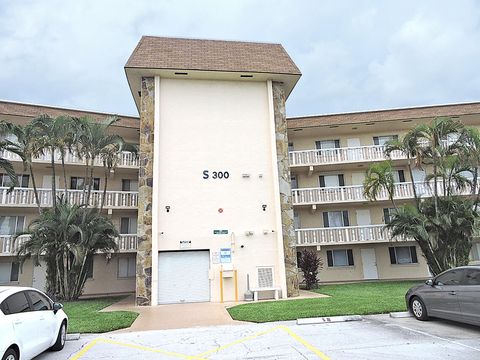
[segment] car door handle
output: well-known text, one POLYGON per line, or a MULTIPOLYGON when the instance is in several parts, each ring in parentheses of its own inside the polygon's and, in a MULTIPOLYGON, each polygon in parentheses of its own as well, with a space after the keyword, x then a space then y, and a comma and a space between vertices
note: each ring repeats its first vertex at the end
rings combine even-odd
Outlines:
POLYGON ((456 295, 456 292, 454 291, 450 291, 449 294, 452 295, 456 295))

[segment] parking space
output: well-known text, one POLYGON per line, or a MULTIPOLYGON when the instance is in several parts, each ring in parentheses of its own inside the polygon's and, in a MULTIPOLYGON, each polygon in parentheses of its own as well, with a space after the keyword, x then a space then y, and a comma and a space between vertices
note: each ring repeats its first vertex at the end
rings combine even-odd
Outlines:
POLYGON ((185 329, 108 334, 100 336, 83 336, 80 341, 68 342, 66 348, 61 353, 47 353, 35 360, 71 359, 82 360, 102 358, 129 359, 135 358, 150 359, 313 359, 431 359, 459 358, 466 360, 480 359, 480 328, 441 320, 422 322, 417 321, 412 318, 392 319, 385 315, 366 316, 363 321, 314 325, 298 325, 294 322, 219 326, 185 329))

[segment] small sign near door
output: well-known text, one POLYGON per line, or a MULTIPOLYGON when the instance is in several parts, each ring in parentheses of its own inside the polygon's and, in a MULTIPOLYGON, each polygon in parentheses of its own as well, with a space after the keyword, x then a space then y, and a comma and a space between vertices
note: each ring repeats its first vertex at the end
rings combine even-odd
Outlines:
POLYGON ((184 241, 180 241, 180 248, 182 249, 191 248, 191 241, 189 240, 182 240, 184 241))
POLYGON ((221 248, 220 251, 220 262, 223 263, 231 263, 232 260, 231 255, 231 248, 221 248))
POLYGON ((215 229, 217 230, 213 230, 213 234, 216 235, 224 235, 228 234, 228 230, 223 230, 215 229))

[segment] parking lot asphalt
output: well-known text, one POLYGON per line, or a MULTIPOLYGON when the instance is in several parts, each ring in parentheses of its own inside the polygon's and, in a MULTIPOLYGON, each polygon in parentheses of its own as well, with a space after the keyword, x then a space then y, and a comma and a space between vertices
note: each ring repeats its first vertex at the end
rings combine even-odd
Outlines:
POLYGON ((71 359, 75 360, 100 359, 208 359, 344 359, 450 359, 475 360, 480 359, 480 328, 444 320, 418 321, 412 318, 391 318, 387 315, 364 316, 363 321, 309 325, 297 325, 294 321, 288 322, 202 327, 172 330, 164 330, 82 336, 80 340, 67 342, 63 352, 46 352, 34 360, 71 359))

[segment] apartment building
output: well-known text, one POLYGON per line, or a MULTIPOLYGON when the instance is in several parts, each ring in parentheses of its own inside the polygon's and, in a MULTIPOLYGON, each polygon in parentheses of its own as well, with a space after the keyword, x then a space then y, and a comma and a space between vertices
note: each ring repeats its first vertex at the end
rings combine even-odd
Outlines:
MULTIPOLYGON (((127 78, 140 117, 123 116, 112 130, 140 147, 139 157, 124 152, 116 170, 110 174, 104 213, 114 221, 121 235, 117 240, 120 251, 116 254, 96 254, 91 265, 84 295, 135 293, 138 305, 204 301, 233 301, 242 297, 247 288, 247 274, 250 279, 250 288, 264 289, 263 296, 295 296, 298 292, 297 253, 306 247, 318 251, 324 264, 319 276, 322 283, 382 279, 420 279, 428 276, 428 268, 417 245, 413 241, 393 240, 383 229, 392 207, 385 195, 373 203, 364 198, 362 185, 367 167, 373 162, 385 160, 383 144, 419 123, 429 121, 437 116, 454 116, 469 125, 480 126, 480 103, 448 105, 341 114, 285 118, 285 103, 301 74, 281 45, 272 44, 143 37, 125 66, 127 78)), ((19 158, 8 152, 1 157, 13 161, 22 185, 8 194, 8 178, 0 174, 0 283, 30 285, 43 289, 45 282, 45 266, 34 266, 29 260, 20 268, 14 255, 19 243, 12 241, 12 234, 24 229, 37 214, 31 181, 19 158)), ((42 114, 79 116, 88 115, 100 120, 109 115, 78 110, 0 101, 0 119, 23 124, 42 114)), ((424 173, 416 170, 412 180, 406 170, 406 160, 403 154, 395 152, 392 156, 396 171, 396 201, 400 204, 412 201, 412 181, 421 183, 424 173)), ((69 153, 66 163, 69 182, 67 192, 71 202, 80 202, 84 178, 83 161, 69 153)), ((48 155, 34 160, 42 206, 50 206, 52 199, 48 155)), ((97 164, 92 203, 99 200, 104 179, 101 164, 97 164)), ((477 243, 472 251, 472 260, 480 259, 480 248, 477 243)), ((61 179, 56 179, 59 192, 63 192, 61 179)), ((424 196, 428 196, 428 188, 422 187, 424 196)))
MULTIPOLYGON (((131 293, 135 288, 135 272, 137 241, 138 173, 138 159, 130 153, 125 152, 119 160, 119 166, 109 175, 104 214, 111 218, 121 234, 117 241, 120 251, 111 258, 105 254, 97 254, 90 265, 89 276, 85 288, 85 295, 131 293)), ((38 214, 31 178, 17 155, 6 151, 0 156, 11 161, 19 177, 20 186, 9 193, 9 177, 0 173, 0 284, 20 284, 45 289, 45 266, 33 266, 32 261, 28 261, 20 269, 15 254, 22 237, 18 238, 16 242, 12 242, 12 235, 26 229, 28 225, 38 214)), ((45 106, 0 101, 0 120, 24 125, 36 117, 45 114, 50 116, 69 115, 76 117, 89 116, 102 121, 111 114, 98 113, 45 106)), ((67 154, 65 161, 66 165, 68 198, 73 203, 83 203, 83 184, 85 175, 84 162, 74 154, 67 154)), ((34 160, 33 166, 41 207, 49 207, 52 203, 50 153, 34 160)), ((138 118, 123 116, 111 130, 122 136, 128 143, 138 143, 138 118)), ((103 193, 104 172, 102 164, 97 162, 94 171, 95 184, 92 193, 91 204, 99 204, 103 193)), ((57 176, 56 183, 59 195, 64 193, 63 177, 57 176)), ((60 168, 60 159, 58 155, 56 162, 60 168)))
MULTIPOLYGON (((385 191, 374 203, 365 198, 363 184, 367 169, 371 163, 386 160, 384 144, 391 139, 400 138, 410 129, 418 124, 429 122, 439 116, 455 117, 468 126, 480 126, 480 103, 472 103, 338 114, 288 118, 292 199, 295 215, 295 224, 297 239, 297 250, 308 248, 317 248, 324 265, 319 278, 323 282, 353 281, 381 279, 423 279, 429 275, 428 268, 420 249, 415 242, 392 238, 384 226, 389 220, 392 204, 385 191)), ((399 205, 413 202, 413 183, 421 197, 431 196, 431 188, 424 183, 425 171, 413 168, 413 180, 409 175, 405 154, 395 151, 391 155, 396 183, 394 200, 399 205)), ((478 261, 480 246, 475 242, 471 255, 472 261, 478 261)))

